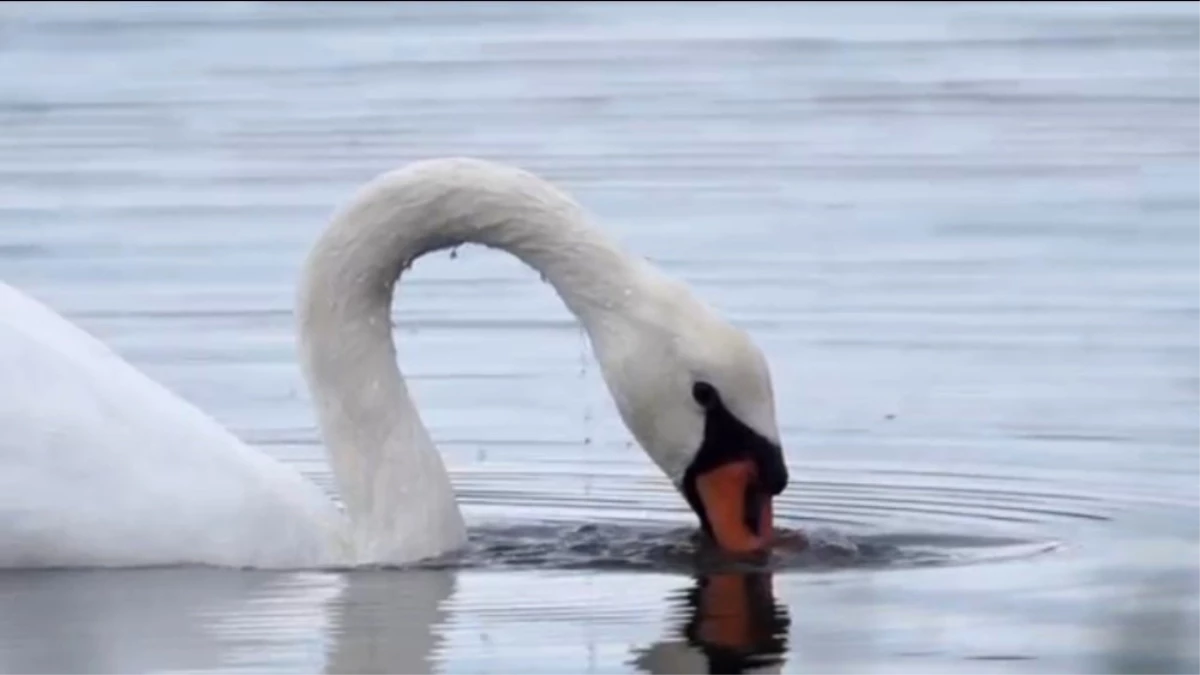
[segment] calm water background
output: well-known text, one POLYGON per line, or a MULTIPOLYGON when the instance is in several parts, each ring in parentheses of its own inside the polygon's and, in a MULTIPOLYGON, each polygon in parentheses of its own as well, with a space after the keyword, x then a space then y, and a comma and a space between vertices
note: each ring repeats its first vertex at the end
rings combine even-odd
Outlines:
MULTIPOLYGON (((0 277, 43 299, 256 445, 332 488, 292 349, 292 291, 301 258, 334 207, 376 173, 427 155, 469 154, 518 163, 566 186, 623 241, 689 283, 756 338, 771 360, 793 484, 776 509, 782 523, 892 539, 943 556, 943 565, 799 569, 758 580, 767 603, 741 612, 755 650, 782 653, 776 671, 948 672, 1197 671, 1198 410, 1200 33, 1195 3, 798 5, 656 4, 241 4, 0 4, 0 277)), ((1 671, 696 672, 714 653, 688 596, 700 581, 681 571, 480 569, 395 572, 265 574, 196 570, 0 574, 1 671)), ((538 276, 498 252, 467 248, 420 261, 402 287, 395 314, 402 362, 475 528, 548 522, 682 526, 690 515, 620 426, 579 329, 538 276)))

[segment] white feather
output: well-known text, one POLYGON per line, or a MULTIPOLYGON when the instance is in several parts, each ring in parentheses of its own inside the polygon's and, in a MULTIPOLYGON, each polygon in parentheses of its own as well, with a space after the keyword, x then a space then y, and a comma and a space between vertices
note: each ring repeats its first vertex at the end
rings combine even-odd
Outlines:
POLYGON ((369 182, 334 219, 312 249, 300 281, 298 313, 300 356, 345 512, 296 471, 239 441, 202 412, 143 375, 102 344, 31 298, 0 283, 0 567, 197 564, 278 568, 411 562, 459 548, 466 533, 447 473, 397 369, 390 317, 393 289, 402 271, 429 251, 472 242, 508 251, 542 273, 587 331, 620 414, 655 463, 677 484, 700 443, 704 417, 689 395, 692 381, 701 376, 717 385, 731 409, 768 438, 778 439, 766 363, 745 335, 716 316, 681 285, 625 252, 593 226, 572 198, 527 172, 478 160, 444 159, 416 163, 369 182))

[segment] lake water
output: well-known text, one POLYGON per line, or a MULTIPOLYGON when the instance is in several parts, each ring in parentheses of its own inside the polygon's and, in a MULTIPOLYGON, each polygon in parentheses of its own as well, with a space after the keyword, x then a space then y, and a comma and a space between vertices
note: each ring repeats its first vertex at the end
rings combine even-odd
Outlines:
MULTIPOLYGON (((1200 509, 1200 288, 1200 26, 1196 3, 967 4, 283 4, 0 4, 0 278, 41 298, 252 443, 333 488, 293 353, 292 292, 302 257, 335 206, 374 174, 431 155, 475 155, 519 164, 565 186, 623 241, 687 283, 753 335, 770 359, 792 483, 775 508, 780 523, 887 548, 882 560, 817 561, 772 573, 699 573, 683 565, 464 564, 409 571, 254 573, 201 569, 0 573, 0 672, 730 672, 750 665, 781 672, 1196 672, 1200 509)), ((395 314, 401 359, 426 421, 445 455, 478 548, 509 538, 528 548, 571 548, 569 538, 676 537, 694 518, 622 428, 578 327, 538 275, 498 252, 467 248, 421 260, 403 283, 395 314)))

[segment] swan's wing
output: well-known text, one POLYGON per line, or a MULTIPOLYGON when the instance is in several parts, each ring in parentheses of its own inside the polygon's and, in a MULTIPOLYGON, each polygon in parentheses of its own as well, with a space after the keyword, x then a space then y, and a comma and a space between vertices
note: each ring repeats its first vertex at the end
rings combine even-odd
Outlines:
POLYGON ((186 563, 246 566, 300 566, 322 562, 336 536, 340 517, 329 498, 298 472, 241 443, 215 421, 133 368, 109 348, 33 299, 0 282, 0 566, 144 565, 186 563))

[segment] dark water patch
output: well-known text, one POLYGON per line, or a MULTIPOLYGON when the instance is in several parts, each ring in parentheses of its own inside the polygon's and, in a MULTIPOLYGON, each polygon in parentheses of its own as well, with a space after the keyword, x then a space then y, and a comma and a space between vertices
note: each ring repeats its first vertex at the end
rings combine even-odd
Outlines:
POLYGON ((419 564, 422 569, 602 570, 691 573, 817 571, 822 570, 903 568, 967 564, 1025 557, 1056 550, 1057 543, 998 536, 909 532, 851 534, 832 527, 819 527, 806 531, 776 527, 777 542, 769 554, 754 556, 732 556, 713 547, 695 528, 655 524, 576 524, 559 522, 516 525, 485 525, 472 529, 466 549, 419 564))
POLYGON ((13 243, 11 244, 0 244, 0 259, 20 260, 46 257, 50 254, 49 247, 36 244, 13 243))

